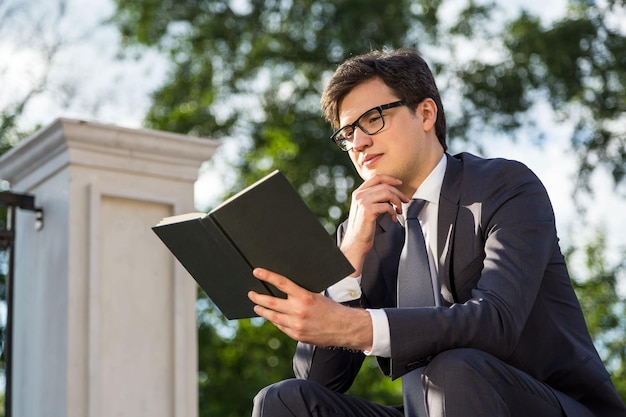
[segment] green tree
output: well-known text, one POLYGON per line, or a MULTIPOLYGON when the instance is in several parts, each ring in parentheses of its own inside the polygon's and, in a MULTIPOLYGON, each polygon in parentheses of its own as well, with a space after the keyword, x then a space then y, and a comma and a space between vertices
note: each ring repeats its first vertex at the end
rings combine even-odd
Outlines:
POLYGON ((580 264, 580 268, 570 268, 575 289, 584 312, 589 330, 604 361, 611 373, 615 385, 622 398, 626 398, 626 340, 624 336, 626 332, 626 301, 618 292, 619 277, 626 272, 626 250, 621 255, 618 261, 612 263, 608 261, 606 240, 604 231, 599 230, 591 240, 579 248, 569 248, 565 253, 570 264, 576 265, 580 264))
POLYGON ((256 320, 240 320, 235 326, 224 321, 221 315, 211 314, 212 307, 208 304, 201 312, 199 319, 199 378, 200 416, 215 416, 234 417, 250 415, 253 397, 260 388, 259 381, 275 381, 283 378, 291 373, 291 357, 293 353, 293 342, 267 322, 256 320))
POLYGON ((169 81, 154 94, 154 103, 146 119, 148 127, 225 139, 246 138, 241 159, 236 167, 240 182, 235 188, 249 183, 274 168, 283 169, 330 230, 347 207, 348 192, 355 183, 356 175, 343 154, 335 149, 327 138, 329 131, 319 112, 319 96, 326 78, 336 65, 347 56, 375 47, 402 45, 413 24, 425 18, 417 13, 406 13, 409 2, 349 1, 262 1, 238 2, 239 7, 229 6, 228 2, 213 0, 172 4, 168 2, 119 2, 115 19, 127 44, 138 43, 161 48, 170 53, 173 63, 169 81))
MULTIPOLYGON (((626 74, 623 69, 626 65, 626 33, 623 22, 614 15, 623 15, 626 10, 626 1, 589 2, 584 0, 570 0, 566 16, 547 26, 539 17, 524 12, 509 22, 503 32, 497 33, 487 30, 482 35, 486 47, 495 47, 499 54, 486 60, 478 56, 463 64, 457 71, 463 83, 460 117, 452 127, 453 136, 467 139, 473 135, 485 133, 485 126, 496 132, 501 131, 515 133, 520 126, 534 127, 534 122, 529 116, 531 109, 539 103, 548 102, 558 122, 566 126, 574 126, 571 136, 571 145, 579 161, 578 188, 590 192, 589 176, 601 165, 611 173, 616 185, 622 184, 626 170, 626 74)), ((461 22, 455 32, 464 36, 466 23, 461 22)), ((538 131, 537 141, 544 140, 538 131)))
POLYGON ((588 186, 588 176, 599 164, 609 168, 617 184, 622 182, 626 147, 626 76, 622 69, 626 63, 626 41, 619 20, 610 17, 625 12, 625 1, 592 2, 571 0, 566 15, 548 25, 526 11, 497 25, 504 2, 481 5, 469 0, 457 15, 443 20, 441 10, 449 3, 444 1, 400 2, 307 0, 298 2, 253 0, 237 2, 218 0, 192 1, 174 4, 166 1, 119 1, 115 18, 126 45, 146 45, 169 53, 173 63, 168 82, 154 94, 153 105, 145 121, 149 127, 229 140, 246 138, 237 167, 240 188, 274 168, 284 169, 329 229, 346 213, 348 192, 358 179, 345 157, 325 143, 329 128, 319 116, 319 95, 331 70, 347 57, 373 48, 408 46, 422 49, 437 74, 447 105, 451 141, 465 140, 481 145, 488 130, 514 136, 520 128, 534 128, 529 115, 534 106, 548 102, 560 124, 574 126, 571 142, 580 159, 581 187, 588 186), (493 52, 466 58, 468 46, 493 52))
MULTIPOLYGON (((549 24, 526 11, 501 20, 497 19, 507 2, 480 3, 469 0, 456 12, 443 13, 452 1, 301 0, 296 2, 280 0, 190 0, 179 2, 159 0, 117 1, 117 10, 112 20, 120 30, 127 52, 156 47, 170 56, 172 64, 166 83, 153 94, 153 104, 144 122, 148 127, 237 142, 241 153, 233 168, 237 175, 234 191, 276 168, 283 170, 330 232, 347 213, 350 193, 359 180, 347 157, 328 141, 329 128, 319 115, 319 95, 332 71, 345 58, 377 48, 414 47, 422 51, 437 75, 447 109, 451 142, 467 141, 480 146, 486 134, 497 133, 514 137, 520 129, 534 129, 529 113, 546 102, 559 122, 572 127, 572 149, 579 155, 581 187, 597 165, 609 167, 617 184, 623 184, 626 135, 624 116, 626 107, 625 38, 612 15, 626 12, 626 1, 609 1, 602 3, 570 0, 566 15, 549 24), (467 56, 468 50, 490 52, 467 56)), ((258 387, 291 375, 289 361, 294 345, 273 327, 254 322, 220 323, 210 305, 201 300, 199 310, 201 388, 200 409, 203 415, 229 415, 219 404, 247 404, 258 387), (218 392, 221 385, 233 388, 227 403, 218 392), (268 348, 268 340, 280 340, 280 349, 268 348), (277 357, 276 367, 267 363, 268 355, 277 357)), ((383 401, 398 402, 398 385, 382 380, 369 360, 352 391, 384 396, 383 401)), ((538 131, 537 141, 545 140, 538 131)))

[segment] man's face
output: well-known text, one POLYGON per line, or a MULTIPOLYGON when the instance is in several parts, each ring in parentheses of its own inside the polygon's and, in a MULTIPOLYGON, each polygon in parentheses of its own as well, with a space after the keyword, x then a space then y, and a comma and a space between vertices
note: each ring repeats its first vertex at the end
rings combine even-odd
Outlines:
MULTIPOLYGON (((417 107, 416 112, 406 106, 397 107, 383 111, 384 119, 384 128, 376 134, 368 135, 358 128, 354 130, 353 147, 348 153, 360 176, 365 180, 377 174, 390 175, 403 181, 402 192, 414 192, 432 169, 432 164, 434 147, 433 140, 437 143, 432 124, 422 114, 423 101, 417 107)), ((341 127, 355 122, 362 114, 372 108, 400 100, 380 78, 374 78, 355 87, 341 102, 339 108, 339 119, 341 127)), ((438 160, 441 154, 440 150, 438 160)))

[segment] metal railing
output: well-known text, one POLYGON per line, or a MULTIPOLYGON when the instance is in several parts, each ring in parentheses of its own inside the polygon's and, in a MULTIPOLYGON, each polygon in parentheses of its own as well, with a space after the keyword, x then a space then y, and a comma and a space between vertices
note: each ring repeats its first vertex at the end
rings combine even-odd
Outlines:
POLYGON ((33 195, 25 194, 20 194, 7 191, 0 192, 0 206, 7 206, 7 220, 4 228, 0 228, 0 250, 8 250, 8 268, 5 285, 6 293, 6 306, 7 310, 4 343, 5 375, 6 380, 5 385, 5 417, 11 417, 12 403, 11 405, 12 387, 12 360, 13 300, 14 294, 13 289, 15 249, 16 229, 16 217, 17 209, 32 211, 36 212, 36 229, 39 230, 43 227, 43 209, 35 207, 35 199, 33 195))

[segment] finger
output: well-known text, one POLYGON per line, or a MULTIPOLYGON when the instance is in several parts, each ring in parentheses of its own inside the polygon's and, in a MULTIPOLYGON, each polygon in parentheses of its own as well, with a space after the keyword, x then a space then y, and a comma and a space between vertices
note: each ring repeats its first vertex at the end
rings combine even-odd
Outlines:
POLYGON ((404 202, 405 204, 410 200, 405 194, 392 184, 390 184, 383 182, 378 182, 374 183, 364 183, 354 191, 353 195, 357 201, 370 202, 391 202, 395 205, 399 205, 404 202))
POLYGON ((285 311, 282 311, 271 306, 267 306, 256 304, 254 308, 255 313, 264 318, 270 321, 276 325, 279 325, 285 327, 289 327, 288 324, 290 321, 290 314, 289 310, 285 311))
POLYGON ((355 208, 359 206, 365 208, 370 207, 376 216, 388 211, 393 217, 393 215, 402 213, 402 204, 408 202, 409 200, 406 196, 394 187, 392 187, 385 185, 378 185, 367 189, 355 191, 353 204, 355 204, 355 208))
POLYGON ((255 305, 253 309, 256 314, 261 317, 276 324, 278 324, 274 321, 277 320, 277 313, 273 310, 265 307, 261 305, 255 305))
POLYGON ((253 271, 253 275, 257 278, 268 283, 272 285, 284 293, 288 295, 293 295, 305 289, 302 288, 286 277, 277 273, 268 270, 263 268, 255 268, 253 271))
POLYGON ((254 312, 259 316, 271 322, 285 333, 287 333, 289 318, 288 304, 286 300, 269 296, 264 296, 250 291, 249 298, 256 304, 253 308, 254 312), (258 304, 253 300, 259 300, 258 304))
POLYGON ((397 217, 402 211, 401 206, 397 206, 388 201, 383 203, 379 203, 375 205, 374 209, 377 217, 381 215, 386 213, 390 215, 394 221, 397 217))
POLYGON ((260 294, 254 291, 248 291, 248 297, 254 304, 259 305, 272 309, 276 309, 279 303, 283 299, 276 297, 270 295, 260 294))
POLYGON ((406 204, 411 200, 408 198, 403 194, 398 194, 400 195, 392 195, 388 201, 388 203, 392 206, 393 206, 394 211, 398 214, 402 214, 402 204, 406 204))

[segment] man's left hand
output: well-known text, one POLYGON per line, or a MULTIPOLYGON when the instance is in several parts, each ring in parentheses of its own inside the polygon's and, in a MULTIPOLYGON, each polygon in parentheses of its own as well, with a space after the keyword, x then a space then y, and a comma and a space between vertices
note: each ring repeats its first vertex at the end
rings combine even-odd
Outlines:
POLYGON ((255 277, 272 285, 287 295, 286 299, 265 295, 250 291, 247 295, 255 305, 254 310, 260 316, 270 321, 283 332, 290 337, 298 341, 319 346, 337 346, 360 350, 370 350, 372 342, 372 325, 369 313, 362 309, 347 307, 340 304, 321 294, 311 292, 299 286, 284 276, 262 268, 256 268, 253 272, 255 277))

